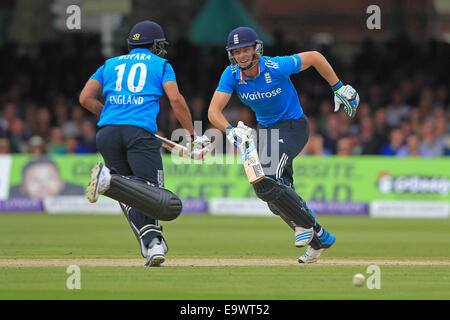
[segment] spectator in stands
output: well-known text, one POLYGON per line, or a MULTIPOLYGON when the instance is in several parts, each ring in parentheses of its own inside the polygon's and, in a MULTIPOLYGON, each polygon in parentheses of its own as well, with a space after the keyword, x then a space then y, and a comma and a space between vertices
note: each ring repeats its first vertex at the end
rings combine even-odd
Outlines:
POLYGON ((206 107, 205 102, 200 96, 197 96, 191 101, 190 105, 192 109, 191 111, 193 120, 196 121, 201 121, 205 117, 205 113, 206 107))
POLYGON ((35 103, 29 102, 31 103, 28 103, 26 108, 25 111, 25 122, 30 130, 30 131, 32 135, 36 133, 38 124, 37 126, 38 121, 37 116, 37 107, 35 103))
POLYGON ((382 97, 382 90, 380 86, 375 84, 371 84, 369 88, 369 97, 368 101, 370 101, 370 105, 374 108, 377 109, 382 107, 382 102, 383 104, 382 97))
POLYGON ((330 101, 330 99, 326 99, 322 100, 319 106, 319 115, 316 121, 316 123, 317 131, 321 132, 325 132, 326 131, 327 121, 328 116, 332 113, 333 107, 330 101))
POLYGON ((352 140, 348 137, 342 137, 338 139, 337 144, 337 155, 340 156, 348 156, 352 155, 353 151, 352 140))
POLYGON ((51 128, 50 139, 48 146, 49 152, 51 154, 65 154, 66 152, 66 147, 64 141, 64 136, 62 128, 58 126, 51 128))
POLYGON ((383 144, 388 142, 389 140, 389 133, 390 129, 387 123, 387 113, 386 108, 380 108, 375 111, 374 116, 374 131, 377 136, 381 139, 382 143, 383 144))
POLYGON ((30 131, 25 125, 23 120, 19 118, 15 118, 11 123, 8 133, 9 139, 11 143, 11 153, 26 153, 27 151, 28 140, 30 139, 31 135, 30 131))
POLYGON ((430 157, 433 155, 432 154, 431 150, 425 147, 421 146, 419 137, 417 134, 413 133, 406 138, 406 144, 399 148, 399 149, 396 155, 400 157, 430 157))
POLYGON ((355 155, 361 155, 363 152, 363 147, 361 139, 360 129, 359 126, 356 125, 351 128, 349 136, 348 136, 351 141, 352 147, 352 154, 355 155))
POLYGON ((338 115, 334 113, 330 113, 326 120, 326 131, 322 133, 323 139, 324 141, 323 146, 327 153, 336 154, 337 152, 337 142, 340 137, 340 126, 339 122, 338 115))
POLYGON ((51 122, 51 118, 52 118, 50 110, 46 107, 42 107, 37 110, 36 118, 37 116, 36 123, 36 127, 34 132, 32 133, 34 134, 42 137, 46 137, 50 135, 51 122))
POLYGON ((4 129, 4 130, 8 130, 12 123, 17 117, 15 104, 12 103, 8 103, 4 105, 2 115, 0 122, 1 122, 4 129))
POLYGON ((384 144, 381 149, 381 155, 386 156, 393 156, 397 155, 399 148, 403 146, 404 140, 404 136, 402 132, 399 128, 394 128, 392 131, 391 129, 389 143, 384 144))
POLYGON ((69 136, 74 137, 72 136, 78 137, 81 135, 81 131, 82 123, 84 119, 84 112, 82 107, 76 104, 72 108, 70 113, 71 115, 71 119, 63 124, 62 128, 63 130, 64 136, 69 137, 69 136))
POLYGON ((10 141, 6 138, 0 138, 0 154, 4 155, 5 154, 10 154, 11 152, 10 145, 10 141))
POLYGON ((45 142, 43 138, 39 136, 34 136, 30 138, 28 145, 28 153, 32 154, 35 157, 40 157, 46 154, 46 147, 45 142))
POLYGON ((65 154, 76 154, 78 149, 78 141, 76 137, 74 136, 66 136, 64 142, 66 151, 65 154))
POLYGON ((418 132, 416 128, 416 130, 413 130, 413 126, 412 125, 411 120, 408 116, 407 118, 403 118, 400 123, 399 128, 401 130, 404 137, 407 137, 412 134, 418 132))
POLYGON ((448 123, 447 119, 445 115, 441 116, 439 116, 435 118, 435 128, 436 140, 436 144, 438 144, 442 150, 443 155, 447 156, 450 155, 450 127, 448 123))
POLYGON ((425 119, 432 113, 434 102, 434 94, 432 89, 428 87, 424 87, 426 88, 422 88, 421 92, 418 106, 419 118, 421 119, 425 119))
POLYGON ((304 148, 300 154, 303 155, 307 155, 322 156, 330 154, 326 152, 323 147, 323 138, 320 134, 314 133, 316 134, 310 135, 310 136, 307 143, 304 148))
POLYGON ((339 136, 346 136, 350 135, 352 126, 354 123, 354 119, 349 118, 346 114, 347 113, 339 113, 338 116, 339 128, 338 133, 339 131, 339 136))
POLYGON ((365 154, 372 155, 379 154, 381 149, 382 143, 383 143, 382 138, 377 135, 374 129, 373 120, 371 116, 368 115, 360 119, 360 135, 362 150, 361 154, 365 154))
POLYGON ((361 102, 358 108, 358 112, 356 115, 356 119, 360 120, 361 119, 368 116, 371 116, 371 109, 370 105, 366 102, 361 102))
POLYGON ((59 127, 62 127, 67 121, 68 123, 68 109, 66 105, 65 105, 63 101, 58 101, 56 105, 53 107, 53 111, 55 118, 55 125, 59 127))
POLYGON ((390 127, 394 127, 398 126, 403 119, 409 116, 410 110, 410 106, 403 102, 403 98, 401 92, 395 90, 392 95, 391 102, 387 107, 386 112, 387 110, 387 123, 390 127))
POLYGON ((435 138, 435 130, 434 126, 432 122, 428 120, 423 123, 421 129, 421 140, 420 145, 422 149, 426 149, 430 150, 431 154, 431 156, 436 157, 438 157, 442 155, 444 150, 443 151, 442 145, 437 142, 435 138))
POLYGON ((96 151, 96 130, 94 125, 91 121, 87 120, 84 120, 81 126, 81 134, 76 151, 76 153, 95 153, 96 151))
POLYGON ((440 85, 436 90, 435 94, 435 98, 434 105, 436 107, 442 108, 443 109, 446 105, 447 107, 449 97, 448 96, 448 91, 445 85, 440 85))

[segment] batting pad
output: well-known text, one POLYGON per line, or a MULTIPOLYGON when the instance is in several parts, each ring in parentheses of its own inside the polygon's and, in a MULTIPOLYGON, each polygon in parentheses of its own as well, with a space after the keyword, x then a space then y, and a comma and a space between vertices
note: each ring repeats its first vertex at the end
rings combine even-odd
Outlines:
POLYGON ((182 203, 179 197, 170 191, 166 189, 155 186, 149 182, 139 178, 122 176, 114 173, 111 177, 110 188, 103 194, 109 197, 135 209, 147 216, 153 219, 167 221, 173 220, 180 215, 182 208, 182 203))
POLYGON ((313 227, 315 220, 304 205, 303 199, 290 187, 283 184, 280 184, 269 178, 266 178, 253 185, 256 195, 262 200, 268 203, 269 208, 274 214, 279 215, 293 230, 297 226, 305 228, 309 228, 313 227))

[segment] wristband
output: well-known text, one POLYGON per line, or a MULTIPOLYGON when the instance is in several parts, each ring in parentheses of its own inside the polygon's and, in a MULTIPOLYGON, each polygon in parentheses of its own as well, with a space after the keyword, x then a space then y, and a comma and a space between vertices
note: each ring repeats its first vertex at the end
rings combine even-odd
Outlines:
POLYGON ((332 87, 333 92, 335 92, 340 89, 343 85, 343 84, 340 80, 338 83, 333 86, 332 87))
POLYGON ((230 131, 233 127, 231 125, 226 128, 226 132, 228 135, 229 129, 230 131))

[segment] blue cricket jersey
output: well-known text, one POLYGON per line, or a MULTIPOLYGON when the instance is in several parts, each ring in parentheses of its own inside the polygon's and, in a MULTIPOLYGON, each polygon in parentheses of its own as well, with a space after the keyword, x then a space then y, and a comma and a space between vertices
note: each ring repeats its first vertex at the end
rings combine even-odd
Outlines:
POLYGON ((137 48, 130 51, 128 54, 119 56, 106 60, 104 65, 99 68, 91 77, 103 84, 103 95, 106 99, 104 106, 99 119, 98 126, 110 125, 130 125, 143 128, 153 133, 157 132, 157 126, 156 119, 160 109, 159 102, 160 97, 164 94, 163 88, 163 84, 168 81, 176 81, 174 70, 166 60, 152 53, 149 49, 137 48))
POLYGON ((265 56, 260 59, 258 75, 253 79, 246 77, 237 65, 231 65, 226 68, 222 75, 218 86, 216 90, 232 94, 234 90, 241 101, 255 112, 257 120, 260 124, 267 127, 281 121, 292 119, 299 119, 303 114, 297 92, 293 84, 290 79, 290 74, 299 73, 301 68, 301 59, 297 53, 291 56, 273 57, 269 57, 265 56))

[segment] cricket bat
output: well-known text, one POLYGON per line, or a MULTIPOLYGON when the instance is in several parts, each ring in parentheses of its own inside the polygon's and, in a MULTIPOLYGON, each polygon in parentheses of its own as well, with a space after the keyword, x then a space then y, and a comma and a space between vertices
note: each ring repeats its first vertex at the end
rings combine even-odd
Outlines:
POLYGON ((252 185, 260 181, 265 177, 263 169, 259 158, 257 149, 253 139, 249 139, 244 142, 244 148, 242 148, 242 160, 244 168, 248 178, 248 180, 252 185))
MULTIPOLYGON (((194 159, 194 155, 190 152, 189 151, 187 147, 174 142, 168 139, 155 134, 156 137, 162 141, 162 146, 173 154, 178 156, 181 157, 192 159, 194 159)), ((214 148, 211 146, 200 155, 203 159, 210 155, 210 154, 214 148)), ((195 159, 198 160, 200 159, 195 159)))
POLYGON ((191 157, 188 151, 187 147, 183 146, 172 141, 168 139, 155 134, 156 137, 162 141, 162 146, 173 154, 174 154, 180 157, 191 158, 191 157))

